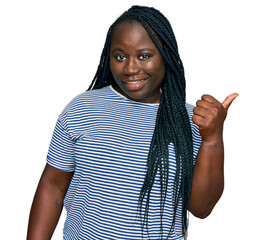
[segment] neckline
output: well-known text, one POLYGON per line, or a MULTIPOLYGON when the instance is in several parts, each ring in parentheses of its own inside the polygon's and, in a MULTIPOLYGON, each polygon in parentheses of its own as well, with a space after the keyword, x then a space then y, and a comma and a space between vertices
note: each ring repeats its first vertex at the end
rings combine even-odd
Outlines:
POLYGON ((135 104, 138 104, 152 106, 159 106, 160 103, 147 103, 135 101, 128 98, 123 95, 114 89, 112 85, 110 85, 108 86, 111 91, 112 89, 113 94, 114 93, 125 100, 135 104))

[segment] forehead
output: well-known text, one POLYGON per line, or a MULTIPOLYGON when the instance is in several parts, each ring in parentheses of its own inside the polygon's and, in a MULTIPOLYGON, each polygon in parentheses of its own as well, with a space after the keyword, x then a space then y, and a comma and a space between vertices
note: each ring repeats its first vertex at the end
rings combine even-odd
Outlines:
POLYGON ((116 45, 123 44, 129 46, 144 45, 148 45, 149 47, 153 46, 152 47, 156 48, 155 44, 154 43, 145 29, 139 22, 135 21, 131 22, 127 22, 119 23, 115 28, 113 33, 111 42, 111 46, 116 45))

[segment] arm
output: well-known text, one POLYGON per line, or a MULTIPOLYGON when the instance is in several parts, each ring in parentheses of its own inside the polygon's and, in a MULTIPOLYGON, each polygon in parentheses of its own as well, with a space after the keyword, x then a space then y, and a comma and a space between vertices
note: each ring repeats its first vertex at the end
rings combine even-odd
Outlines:
POLYGON ((63 206, 63 201, 72 177, 74 172, 64 172, 60 170, 54 168, 47 164, 41 177, 39 184, 36 191, 31 210, 30 214, 28 227, 27 240, 47 240, 51 239, 53 233, 59 219, 63 206))
POLYGON ((209 215, 221 196, 224 188, 224 149, 222 133, 223 133, 223 124, 227 114, 227 111, 232 102, 239 94, 232 94, 225 99, 225 100, 222 104, 212 97, 208 95, 204 95, 201 100, 197 101, 197 105, 194 110, 193 122, 198 125, 202 141, 200 149, 198 153, 194 171, 189 207, 190 212, 197 217, 204 218, 209 215))

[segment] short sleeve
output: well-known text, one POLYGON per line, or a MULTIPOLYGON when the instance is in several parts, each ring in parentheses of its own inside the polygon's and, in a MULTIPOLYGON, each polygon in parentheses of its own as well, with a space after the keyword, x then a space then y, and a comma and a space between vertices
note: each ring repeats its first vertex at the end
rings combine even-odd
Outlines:
POLYGON ((74 141, 72 140, 71 139, 69 134, 67 130, 63 125, 59 118, 57 121, 52 137, 49 148, 47 156, 47 163, 53 167, 58 169, 64 171, 70 172, 75 170, 74 146, 74 141))
POLYGON ((192 116, 194 115, 193 110, 194 106, 190 104, 186 104, 187 111, 189 116, 191 128, 192 133, 193 149, 193 155, 194 163, 195 165, 197 155, 199 151, 201 144, 201 137, 199 132, 199 128, 192 120, 192 116))
POLYGON ((194 165, 197 157, 197 155, 201 145, 201 137, 199 131, 199 127, 195 124, 192 121, 191 126, 192 133, 193 147, 193 153, 194 165))

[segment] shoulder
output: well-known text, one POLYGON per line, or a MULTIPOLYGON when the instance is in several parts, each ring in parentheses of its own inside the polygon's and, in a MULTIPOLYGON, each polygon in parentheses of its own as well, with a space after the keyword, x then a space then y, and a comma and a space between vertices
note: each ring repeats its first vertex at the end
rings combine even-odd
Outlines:
POLYGON ((186 102, 186 106, 187 112, 190 118, 191 118, 194 113, 193 114, 193 110, 195 106, 191 104, 187 103, 186 102))
POLYGON ((199 127, 192 121, 192 117, 194 114, 193 110, 195 106, 191 104, 186 103, 186 107, 188 114, 190 122, 192 132, 193 136, 196 135, 198 137, 200 137, 199 131, 199 127))
POLYGON ((101 106, 106 106, 109 101, 110 104, 110 100, 112 96, 109 87, 104 87, 104 88, 87 91, 80 94, 73 98, 60 113, 58 118, 62 123, 65 127, 70 123, 74 123, 77 122, 82 121, 82 119, 89 117, 93 114, 94 111, 98 111, 96 110, 103 107, 101 106))
POLYGON ((186 107, 189 117, 192 134, 193 148, 193 153, 194 163, 200 147, 201 143, 201 138, 199 130, 199 128, 192 120, 192 116, 194 115, 193 110, 195 106, 191 104, 186 103, 186 107))
POLYGON ((99 102, 104 102, 108 100, 110 98, 109 93, 110 92, 108 87, 104 87, 104 88, 87 91, 80 94, 73 98, 66 106, 61 113, 61 115, 64 114, 73 112, 77 112, 77 111, 82 109, 83 108, 93 108, 93 106, 97 106, 101 103, 99 102))

